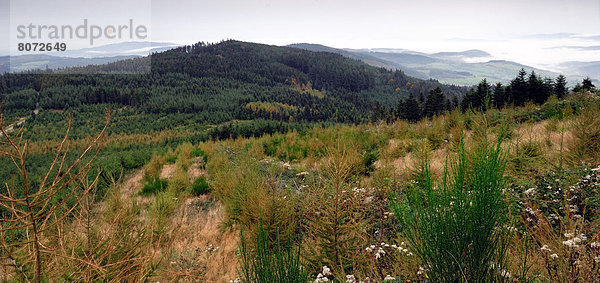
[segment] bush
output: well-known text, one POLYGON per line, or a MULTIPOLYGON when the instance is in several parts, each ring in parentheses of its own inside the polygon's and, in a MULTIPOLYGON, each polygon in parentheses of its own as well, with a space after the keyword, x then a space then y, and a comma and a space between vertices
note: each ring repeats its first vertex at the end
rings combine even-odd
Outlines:
POLYGON ((174 156, 170 156, 166 158, 166 162, 169 164, 173 164, 177 161, 178 157, 177 155, 172 155, 174 156))
POLYGON ((190 153, 191 157, 193 158, 202 156, 202 157, 206 156, 206 154, 202 149, 198 148, 194 148, 190 153))
POLYGON ((503 227, 507 222, 505 203, 503 197, 504 180, 503 175, 505 164, 499 140, 495 148, 490 148, 485 141, 472 152, 466 152, 462 143, 459 147, 458 157, 449 161, 450 165, 446 167, 443 181, 436 185, 427 165, 422 173, 423 179, 407 191, 404 199, 396 199, 393 204, 394 212, 401 224, 411 250, 415 253, 427 269, 426 273, 432 282, 490 282, 505 281, 510 275, 504 270, 509 231, 503 227))
POLYGON ((168 184, 168 181, 159 178, 155 178, 153 181, 146 183, 143 187, 140 192, 140 195, 147 196, 154 194, 156 194, 163 191, 167 188, 168 184))
POLYGON ((289 240, 287 246, 277 242, 276 245, 270 245, 267 232, 260 220, 255 241, 254 251, 250 251, 242 232, 241 235, 241 246, 240 250, 241 254, 240 264, 242 268, 242 276, 245 282, 274 282, 272 283, 297 282, 302 283, 309 282, 309 274, 301 264, 300 259, 300 245, 295 249, 289 240))
POLYGON ((205 177, 201 176, 195 180, 191 187, 191 193, 196 196, 208 194, 211 190, 209 185, 205 177))

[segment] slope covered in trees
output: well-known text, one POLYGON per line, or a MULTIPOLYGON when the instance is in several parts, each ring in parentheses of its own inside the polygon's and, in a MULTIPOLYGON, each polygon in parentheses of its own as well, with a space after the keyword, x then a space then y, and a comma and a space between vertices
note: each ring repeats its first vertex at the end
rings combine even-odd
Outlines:
POLYGON ((207 124, 216 124, 228 121, 261 118, 269 120, 306 122, 325 121, 352 123, 360 123, 369 119, 375 106, 393 107, 400 98, 425 92, 438 87, 447 95, 460 95, 465 92, 465 88, 443 85, 435 81, 425 81, 410 77, 399 71, 394 72, 381 68, 377 68, 336 54, 234 41, 227 41, 216 44, 200 43, 154 54, 149 57, 121 61, 104 65, 33 74, 7 74, 0 76, 0 92, 4 111, 28 113, 39 105, 41 117, 48 110, 60 110, 79 111, 92 105, 109 105, 120 108, 126 107, 140 114, 169 115, 175 113, 187 113, 194 116, 194 121, 207 124), (150 71, 146 74, 114 74, 115 71, 136 71, 150 71), (151 60, 151 70, 145 70, 148 60, 151 60))

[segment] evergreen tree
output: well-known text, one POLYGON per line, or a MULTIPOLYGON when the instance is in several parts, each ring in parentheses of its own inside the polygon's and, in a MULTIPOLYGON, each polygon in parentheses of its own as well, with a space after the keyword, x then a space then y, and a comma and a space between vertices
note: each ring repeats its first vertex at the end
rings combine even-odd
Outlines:
POLYGON ((488 104, 491 99, 490 90, 491 88, 489 84, 485 78, 478 84, 476 93, 477 107, 481 108, 485 111, 487 108, 488 104))
POLYGON ((415 122, 421 119, 421 112, 419 104, 412 94, 411 94, 408 99, 404 101, 403 105, 402 118, 411 122, 415 122))
POLYGON ((542 83, 540 78, 536 75, 534 71, 532 71, 528 78, 527 83, 527 92, 525 101, 529 101, 531 100, 537 103, 543 103, 544 99, 543 100, 542 87, 542 83))
POLYGON ((493 105, 497 108, 503 108, 506 102, 506 96, 505 87, 499 81, 494 88, 493 99, 493 105))
POLYGON ((445 109, 445 97, 441 88, 438 87, 430 91, 428 96, 427 97, 425 104, 424 111, 425 109, 425 114, 427 117, 431 117, 440 113, 444 111, 445 109))
POLYGON ((583 79, 582 85, 582 89, 585 91, 590 91, 594 89, 595 89, 595 85, 594 85, 589 77, 585 77, 587 78, 583 79))
POLYGON ((554 86, 554 94, 560 99, 562 99, 568 92, 568 88, 566 87, 567 81, 566 82, 566 77, 562 75, 560 75, 556 78, 554 86))
POLYGON ((523 68, 519 72, 517 77, 510 82, 511 89, 510 96, 508 96, 508 100, 518 106, 523 105, 528 98, 528 84, 526 78, 525 78, 527 74, 523 68))
POLYGON ((455 109, 459 107, 459 101, 457 96, 455 94, 452 99, 452 109, 455 109))

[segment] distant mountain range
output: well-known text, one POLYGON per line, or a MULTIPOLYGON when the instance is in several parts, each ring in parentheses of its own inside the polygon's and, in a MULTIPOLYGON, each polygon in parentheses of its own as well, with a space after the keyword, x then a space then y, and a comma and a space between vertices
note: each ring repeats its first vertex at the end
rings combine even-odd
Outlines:
POLYGON ((81 49, 69 50, 62 52, 53 52, 42 54, 32 54, 16 56, 0 56, 0 73, 25 71, 34 70, 55 69, 75 67, 81 67, 91 65, 100 65, 127 59, 146 56, 150 54, 164 51, 178 47, 179 45, 173 43, 155 42, 123 42, 95 47, 81 49))
MULTIPOLYGON (((440 52, 431 54, 403 49, 337 49, 321 45, 300 43, 288 46, 319 52, 331 52, 362 61, 373 66, 403 70, 408 75, 423 79, 435 79, 443 83, 467 86, 478 84, 484 77, 491 83, 499 82, 506 83, 510 82, 522 68, 529 72, 534 71, 541 76, 555 78, 558 73, 540 69, 510 61, 494 59, 491 54, 481 50, 469 50, 461 52, 440 52)), ((568 62, 563 65, 564 72, 572 84, 579 81, 586 76, 600 78, 600 62, 568 62)))
MULTIPOLYGON (((543 77, 555 78, 558 73, 504 60, 495 60, 492 55, 484 51, 475 49, 459 52, 450 52, 426 53, 402 49, 385 48, 369 49, 339 49, 317 44, 300 43, 287 46, 317 52, 326 52, 339 54, 345 57, 361 61, 370 65, 395 70, 401 70, 407 75, 422 79, 435 79, 443 83, 464 86, 469 86, 477 84, 485 77, 492 83, 500 82, 507 83, 511 81, 522 68, 529 72, 534 71, 543 77)), ((15 72, 48 68, 53 69, 105 64, 122 60, 145 56, 175 48, 180 45, 166 42, 124 42, 101 46, 61 52, 15 56, 0 56, 0 73, 15 72)), ((565 62, 557 67, 567 76, 571 84, 581 81, 584 77, 589 76, 595 81, 600 78, 600 62, 565 62)))

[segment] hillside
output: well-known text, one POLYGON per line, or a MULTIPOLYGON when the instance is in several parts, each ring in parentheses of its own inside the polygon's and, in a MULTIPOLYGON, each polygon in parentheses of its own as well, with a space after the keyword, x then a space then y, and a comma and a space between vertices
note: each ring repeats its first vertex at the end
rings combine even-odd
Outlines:
POLYGON ((142 58, 136 58, 102 65, 68 69, 42 74, 6 74, 0 77, 0 90, 4 111, 11 116, 27 115, 39 104, 40 112, 31 123, 43 124, 56 118, 55 110, 84 113, 100 120, 103 108, 119 108, 124 118, 133 120, 111 129, 116 132, 144 132, 171 128, 196 129, 202 125, 214 125, 236 120, 252 120, 261 119, 289 123, 331 122, 358 123, 370 120, 375 105, 382 105, 388 108, 395 107, 400 99, 412 94, 428 93, 433 88, 440 87, 449 98, 464 95, 466 89, 413 78, 399 71, 392 71, 373 67, 361 62, 331 53, 305 51, 295 48, 272 46, 234 41, 228 41, 217 44, 208 45, 201 43, 191 46, 177 48, 142 58), (142 70, 142 74, 112 74, 117 72, 142 70), (93 72, 103 72, 103 75, 84 75, 93 72), (156 123, 148 124, 146 119, 155 119, 156 123))
MULTIPOLYGON (((446 84, 469 86, 475 85, 485 78, 491 82, 500 82, 504 84, 508 83, 518 71, 522 68, 529 72, 534 71, 543 76, 556 77, 556 73, 520 64, 515 62, 503 60, 494 60, 490 54, 481 50, 470 50, 459 52, 441 52, 430 54, 402 49, 336 49, 320 45, 308 44, 295 44, 291 46, 314 51, 325 51, 340 54, 349 58, 360 60, 370 65, 401 70, 411 76, 423 79, 434 79, 446 84)), ((577 73, 569 79, 574 81, 583 78, 577 73)))
MULTIPOLYGON (((489 252, 494 257, 506 255, 509 261, 482 277, 562 282, 575 277, 592 283, 600 274, 596 261, 600 232, 597 200, 600 188, 600 139, 600 100, 594 96, 573 94, 562 100, 552 99, 543 104, 462 113, 459 109, 413 123, 400 120, 394 122, 318 127, 250 138, 198 141, 174 131, 162 131, 149 134, 108 134, 94 150, 101 150, 89 168, 80 172, 94 182, 74 182, 49 197, 51 212, 73 216, 52 221, 41 236, 43 278, 53 282, 65 277, 78 281, 143 281, 226 282, 230 280, 259 281, 248 278, 261 273, 265 282, 275 282, 272 266, 283 266, 299 278, 293 282, 363 280, 424 281, 431 277, 460 278, 464 274, 457 266, 452 272, 424 267, 423 253, 439 251, 440 255, 428 260, 455 268, 457 258, 465 265, 471 259, 459 257, 502 242, 501 248, 489 252), (418 237, 405 226, 425 214, 428 221, 413 224, 425 233, 418 237), (490 241, 478 241, 468 236, 488 234, 497 235, 490 241), (53 210, 63 200, 75 211, 53 210), (69 195, 70 191, 84 199, 79 205, 69 195), (419 244, 430 239, 440 240, 424 245, 426 250, 419 249, 419 244), (445 173, 450 171, 451 185, 446 184, 445 173), (495 147, 486 147, 503 135, 495 147)), ((68 138, 69 152, 60 149, 61 138, 31 142, 26 164, 32 187, 40 187, 47 169, 51 179, 67 170, 50 168, 56 152, 65 153, 67 168, 99 133, 87 131, 85 136, 68 138)), ((0 280, 17 281, 32 277, 33 255, 24 238, 0 238, 0 242, 16 245, 19 250, 1 250, 15 259, 0 267, 0 280)), ((0 177, 6 179, 20 174, 6 156, 0 156, 0 177)), ((25 222, 1 206, 0 219, 25 222)), ((2 221, 0 227, 11 230, 11 222, 2 221)), ((19 176, 13 188, 21 195, 19 176)), ((73 124, 75 132, 89 123, 73 124)), ((20 151, 2 146, 13 155, 20 151)), ((473 267, 487 266, 476 260, 473 267)))

